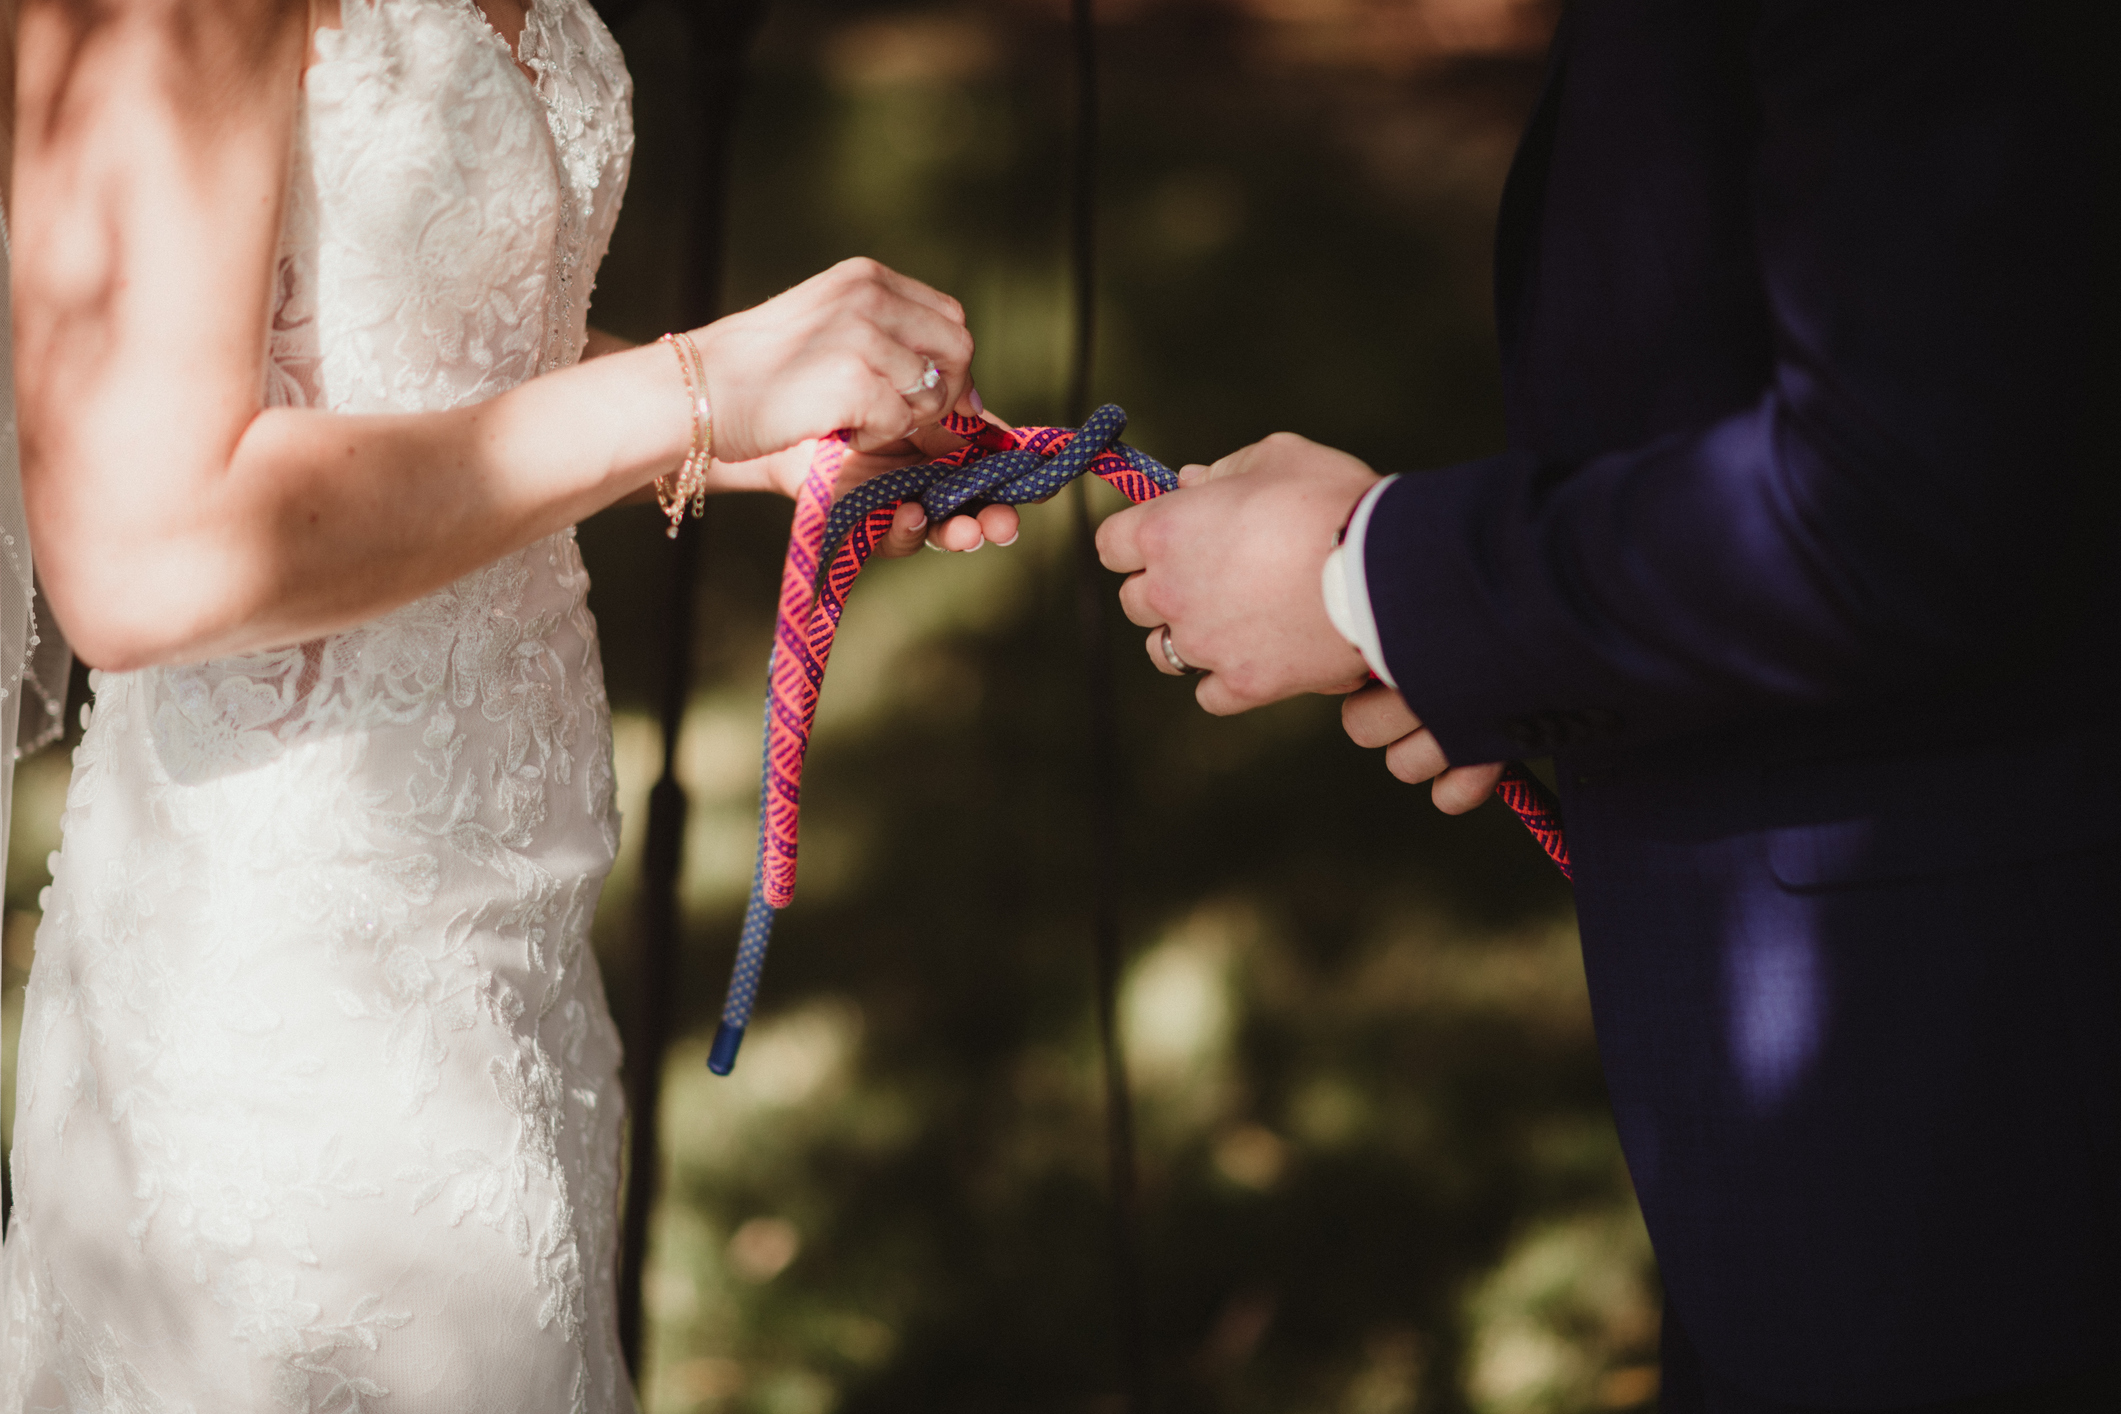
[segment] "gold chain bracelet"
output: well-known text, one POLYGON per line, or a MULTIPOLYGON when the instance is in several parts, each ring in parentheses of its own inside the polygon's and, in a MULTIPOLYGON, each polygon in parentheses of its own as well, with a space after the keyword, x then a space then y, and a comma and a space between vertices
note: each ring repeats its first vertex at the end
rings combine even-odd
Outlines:
POLYGON ((703 514, 712 455, 711 409, 707 398, 704 364, 696 344, 688 333, 673 332, 662 335, 659 341, 670 346, 678 361, 693 421, 692 447, 677 470, 656 479, 654 484, 659 505, 669 521, 667 536, 676 538, 689 502, 694 517, 703 514))

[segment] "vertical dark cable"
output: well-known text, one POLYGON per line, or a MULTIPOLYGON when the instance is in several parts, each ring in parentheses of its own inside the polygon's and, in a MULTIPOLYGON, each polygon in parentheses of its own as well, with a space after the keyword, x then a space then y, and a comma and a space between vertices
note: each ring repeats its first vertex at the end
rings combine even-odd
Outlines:
POLYGON ((691 673, 695 580, 704 524, 689 524, 671 546, 663 626, 665 679, 660 710, 664 750, 662 772, 650 794, 636 927, 636 954, 627 1032, 626 1083, 630 1123, 618 1300, 619 1333, 628 1368, 639 1378, 642 1331, 642 1287, 650 1217, 660 1181, 659 1106, 661 1073, 670 1027, 671 995, 681 923, 677 895, 688 799, 676 776, 676 756, 691 673))
MULTIPOLYGON (((1121 862, 1118 795, 1119 767, 1117 703, 1109 656, 1106 596, 1094 543, 1086 477, 1078 480, 1072 493, 1076 536, 1075 585, 1088 691, 1090 825, 1096 1005, 1105 1094, 1109 1178, 1112 1303, 1128 1414, 1148 1414, 1152 1407, 1152 1374, 1142 1306, 1134 1129, 1127 1072, 1116 1024, 1116 1001, 1121 959, 1118 894, 1121 862)), ((1097 71, 1093 0, 1070 0, 1076 99, 1070 237, 1074 309, 1074 345, 1068 397, 1068 421, 1079 425, 1089 411, 1094 352, 1096 284, 1097 71)))
POLYGON ((1070 0, 1075 106, 1071 180, 1070 247, 1074 337, 1068 394, 1068 421, 1077 426, 1088 415, 1096 336, 1096 286, 1098 78, 1093 0, 1070 0))
MULTIPOLYGON (((628 1366, 639 1378, 643 1328, 642 1287, 649 1226, 660 1177, 658 1114, 663 1057, 668 1044, 681 922, 678 901, 687 801, 675 767, 691 681, 695 632, 695 586, 705 522, 689 522, 670 547, 668 588, 664 597, 664 680, 660 708, 663 749, 662 772, 650 795, 638 914, 632 1003, 628 1012, 627 1098, 631 1117, 618 1294, 620 1339, 628 1366)), ((691 6, 691 87, 704 107, 687 269, 677 327, 692 328, 708 323, 720 313, 725 257, 730 151, 747 55, 767 0, 696 0, 691 6)))

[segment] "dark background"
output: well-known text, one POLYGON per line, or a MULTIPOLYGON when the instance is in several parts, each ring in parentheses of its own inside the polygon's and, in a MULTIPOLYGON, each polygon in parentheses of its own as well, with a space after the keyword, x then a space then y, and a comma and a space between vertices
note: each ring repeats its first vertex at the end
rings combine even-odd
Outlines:
MULTIPOLYGON (((649 1414, 1117 1411, 1120 1383, 1092 990, 1087 705, 1065 506, 1032 508, 1016 547, 876 565, 853 596, 807 775, 802 891, 781 921, 758 1019, 731 1080, 701 1068, 735 940, 755 828, 758 709, 787 504, 732 496, 710 507, 698 595, 698 669, 680 771, 693 801, 683 885, 686 933, 664 1097, 665 1193, 654 1222, 642 1395, 649 1414)), ((1302 700, 1232 720, 1209 719, 1143 659, 1139 633, 1115 623, 1107 651, 1122 696, 1126 975, 1119 1006, 1139 1104, 1145 1315, 1163 1409, 1287 1414, 1629 1410, 1654 1396, 1655 1279, 1601 1091, 1566 886, 1499 804, 1451 821, 1340 735, 1335 702, 1302 700)), ((1176 466, 1287 428, 1410 472, 1485 453, 1501 444, 1487 256, 1499 186, 1540 75, 1551 10, 1508 0, 1101 0, 1103 138, 1096 397, 1128 408, 1131 441, 1176 466)), ((943 4, 773 0, 736 128, 727 303, 749 305, 849 254, 871 254, 964 300, 987 405, 1020 423, 1060 418, 1071 347, 1066 237, 1071 89, 1060 0, 943 4)), ((595 322, 640 340, 671 326, 683 289, 702 114, 684 10, 648 0, 617 31, 637 82, 638 149, 624 215, 598 283, 595 322)), ((626 838, 597 928, 608 987, 625 1025, 645 793, 654 776, 668 548, 650 511, 615 511, 583 526, 613 701, 626 838)), ((6 931, 9 1045, 67 764, 58 751, 23 763, 6 931)))

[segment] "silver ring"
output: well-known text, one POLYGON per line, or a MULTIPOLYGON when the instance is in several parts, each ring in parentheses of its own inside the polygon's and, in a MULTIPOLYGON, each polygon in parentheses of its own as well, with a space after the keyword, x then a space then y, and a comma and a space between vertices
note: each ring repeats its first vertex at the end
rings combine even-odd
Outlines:
POLYGON ((1162 626, 1159 639, 1159 645, 1164 658, 1177 675, 1195 675, 1201 673, 1203 669, 1189 664, 1182 658, 1173 645, 1171 627, 1167 624, 1162 626))
POLYGON ((931 391, 941 384, 942 378, 938 368, 932 358, 923 358, 923 372, 913 384, 898 391, 901 397, 909 399, 923 392, 931 391))

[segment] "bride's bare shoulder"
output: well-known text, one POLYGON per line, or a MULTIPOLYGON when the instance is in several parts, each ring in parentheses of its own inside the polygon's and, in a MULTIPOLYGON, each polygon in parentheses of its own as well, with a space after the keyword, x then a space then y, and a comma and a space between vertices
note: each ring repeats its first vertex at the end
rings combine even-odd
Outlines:
POLYGON ((50 273, 78 297, 93 287, 124 288, 146 269, 125 269, 144 252, 196 237, 206 249, 272 248, 316 0, 0 0, 14 9, 13 65, 0 65, 15 87, 8 154, 17 275, 33 286, 50 273))
MULTIPOLYGON (((339 0, 0 0, 0 12, 17 58, 13 75, 23 102, 36 103, 43 94, 73 90, 76 78, 100 74, 114 65, 132 69, 133 88, 158 89, 160 79, 189 90, 200 103, 232 97, 227 82, 283 67, 286 44, 317 23, 337 23, 339 0)), ((98 89, 96 100, 117 96, 98 89)))

